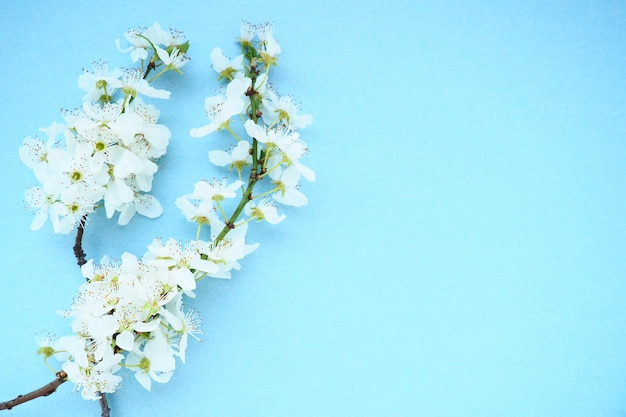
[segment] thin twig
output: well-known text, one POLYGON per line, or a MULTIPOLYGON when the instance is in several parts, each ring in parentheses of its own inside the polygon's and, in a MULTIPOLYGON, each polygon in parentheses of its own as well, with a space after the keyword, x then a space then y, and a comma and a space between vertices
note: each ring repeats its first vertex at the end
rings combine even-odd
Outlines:
POLYGON ((11 400, 4 402, 0 403, 0 410, 9 410, 16 406, 32 400, 39 397, 47 396, 55 392, 60 385, 67 381, 67 374, 63 371, 61 371, 56 374, 56 379, 38 389, 31 392, 23 395, 19 395, 15 398, 11 400))
POLYGON ((87 214, 85 214, 80 221, 79 224, 76 237, 75 244, 73 248, 76 259, 79 266, 80 267, 86 263, 86 255, 82 247, 82 242, 84 231, 85 224, 87 219, 87 214))
POLYGON ((108 405, 106 394, 102 393, 100 393, 100 398, 99 402, 102 410, 101 417, 110 417, 110 408, 108 405))

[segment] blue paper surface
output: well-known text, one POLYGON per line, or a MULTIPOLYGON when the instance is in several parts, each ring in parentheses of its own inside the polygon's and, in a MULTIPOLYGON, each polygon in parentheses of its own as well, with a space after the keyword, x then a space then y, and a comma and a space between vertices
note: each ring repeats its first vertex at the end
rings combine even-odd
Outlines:
MULTIPOLYGON (((99 213, 86 228, 85 248, 89 258, 118 257, 126 251, 141 255, 155 236, 193 239, 196 230, 174 205, 175 198, 191 191, 196 180, 226 175, 208 163, 207 151, 231 146, 227 136, 189 137, 188 130, 206 124, 204 101, 218 86, 208 56, 216 45, 234 57, 240 21, 273 22, 282 51, 273 81, 280 94, 292 94, 315 122, 301 132, 311 151, 303 161, 317 172, 317 182, 301 187, 310 200, 306 208, 285 208, 286 220, 279 225, 252 224, 249 237, 261 244, 230 280, 203 280, 191 305, 204 317, 203 342, 191 341, 185 365, 179 363, 172 380, 147 392, 127 372, 123 389, 109 398, 113 416, 398 416, 617 417, 626 415, 626 259, 624 255, 626 196, 626 8, 621 2, 563 1, 502 2, 322 1, 211 2, 100 0, 2 3, 3 62, 0 68, 3 151, 0 156, 2 246, 6 268, 0 276, 0 323, 3 345, 0 361, 0 402, 37 388, 55 377, 36 354, 35 333, 71 334, 70 323, 55 313, 68 307, 82 279, 72 254, 73 235, 54 235, 49 224, 35 233, 29 230, 32 214, 24 210, 23 191, 37 182, 16 153, 24 138, 62 118, 59 109, 79 107, 83 93, 77 86, 77 76, 95 60, 105 59, 113 66, 131 66, 128 56, 119 52, 113 42, 131 28, 158 23, 183 30, 192 44, 183 77, 168 73, 157 85, 173 92, 169 100, 153 101, 173 135, 167 155, 160 161, 153 192, 165 209, 160 219, 135 218, 124 228, 99 213)), ((15 407, 6 416, 98 416, 98 403, 84 401, 68 382, 52 395, 15 407)))

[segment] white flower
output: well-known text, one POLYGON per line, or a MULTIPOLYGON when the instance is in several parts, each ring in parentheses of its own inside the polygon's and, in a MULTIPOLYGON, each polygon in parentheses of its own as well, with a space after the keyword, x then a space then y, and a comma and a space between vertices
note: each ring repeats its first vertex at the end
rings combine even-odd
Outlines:
POLYGON ((115 90, 121 86, 120 78, 122 74, 121 69, 117 68, 109 71, 107 61, 98 61, 93 63, 94 73, 86 70, 79 76, 78 83, 79 88, 87 92, 83 99, 84 101, 97 100, 103 99, 104 102, 108 102, 115 92, 115 90))
POLYGON ((231 61, 225 56, 220 48, 217 47, 212 50, 210 57, 213 69, 218 73, 218 80, 225 79, 229 81, 239 76, 243 76, 244 72, 243 65, 243 55, 240 55, 231 61))
POLYGON ((30 229, 34 231, 42 227, 48 218, 51 208, 57 201, 58 195, 51 193, 46 193, 45 190, 38 186, 36 186, 25 190, 25 201, 27 204, 27 209, 36 210, 35 217, 31 224, 30 229))
MULTIPOLYGON (((93 101, 88 102, 84 102, 82 107, 83 113, 82 112, 83 117, 77 117, 74 121, 73 127, 82 135, 86 136, 92 133, 93 130, 99 128, 107 128, 121 116, 123 109, 121 103, 101 103, 93 101)), ((95 132, 99 133, 100 129, 95 132)))
POLYGON ((135 192, 133 201, 122 204, 115 209, 121 213, 118 219, 118 224, 122 225, 126 225, 132 218, 137 213, 149 218, 156 218, 160 216, 163 211, 162 207, 156 198, 151 195, 135 192))
POLYGON ((54 140, 49 140, 45 142, 38 138, 29 136, 24 140, 23 144, 19 149, 19 155, 21 160, 28 168, 33 169, 40 165, 46 165, 48 161, 47 161, 50 150, 54 148, 54 140))
POLYGON ((105 185, 109 179, 108 173, 103 161, 92 157, 92 146, 87 143, 77 145, 73 153, 59 149, 55 149, 49 153, 48 157, 50 174, 47 178, 41 179, 45 189, 53 193, 61 192, 67 188, 74 184, 81 184, 88 188, 96 188, 105 185))
POLYGON ((269 198, 265 198, 256 204, 252 201, 245 205, 245 213, 251 217, 257 219, 257 221, 265 220, 272 224, 277 224, 284 220, 285 215, 278 215, 276 207, 271 204, 271 200, 269 198))
POLYGON ((77 363, 70 360, 65 362, 62 366, 63 371, 67 373, 69 380, 75 383, 78 389, 82 389, 81 394, 84 399, 96 400, 100 398, 98 393, 114 393, 122 381, 122 376, 114 375, 120 368, 119 362, 123 359, 123 355, 119 354, 113 354, 110 348, 110 353, 97 363, 93 364, 91 363, 86 366, 82 366, 77 363))
POLYGON ((119 268, 116 263, 111 263, 106 257, 102 259, 101 264, 94 264, 93 260, 88 260, 85 264, 81 266, 81 273, 88 282, 94 281, 107 283, 114 288, 114 283, 115 279, 119 273, 119 268))
POLYGON ((179 294, 179 289, 177 284, 173 280, 167 266, 160 265, 153 263, 146 263, 140 262, 134 255, 128 254, 123 255, 123 263, 121 269, 120 281, 124 283, 124 286, 120 285, 120 297, 125 300, 125 303, 138 303, 142 308, 148 312, 146 317, 150 318, 157 315, 165 305, 179 294))
POLYGON ((120 297, 120 303, 116 307, 113 313, 119 324, 119 330, 120 334, 116 337, 117 345, 124 350, 130 351, 133 349, 136 336, 135 332, 149 332, 154 330, 159 326, 160 321, 149 316, 150 312, 141 304, 139 297, 135 297, 136 293, 129 297, 129 292, 119 293, 120 297))
POLYGON ((134 113, 138 115, 142 118, 145 125, 149 125, 156 124, 160 116, 160 112, 154 105, 150 104, 146 104, 141 98, 136 98, 130 105, 126 110, 127 113, 134 113))
POLYGON ((179 242, 174 239, 169 239, 164 246, 160 240, 157 239, 148 247, 149 251, 147 255, 150 260, 150 264, 167 267, 170 271, 173 284, 180 286, 183 291, 188 292, 193 290, 196 286, 195 279, 191 270, 209 273, 217 271, 217 266, 212 262, 202 259, 200 253, 193 247, 189 245, 182 246, 179 242))
POLYGON ((263 46, 264 50, 261 54, 262 55, 266 54, 270 56, 266 58, 266 59, 268 63, 273 61, 267 58, 274 58, 281 53, 281 49, 276 41, 273 36, 273 24, 269 23, 266 23, 258 26, 257 25, 256 32, 263 46))
POLYGON ((184 364, 186 360, 186 351, 188 344, 188 336, 190 335, 197 340, 200 341, 202 340, 195 334, 202 333, 201 326, 202 322, 198 313, 194 309, 189 309, 182 318, 181 328, 177 331, 180 335, 179 348, 178 354, 184 364))
POLYGON ((98 280, 92 280, 82 284, 75 298, 70 310, 61 314, 65 317, 73 317, 72 327, 74 331, 86 337, 91 336, 106 337, 108 332, 112 335, 117 328, 111 318, 108 318, 101 322, 96 322, 92 319, 107 317, 112 317, 108 315, 114 308, 117 301, 117 291, 115 286, 110 282, 98 280), (103 326, 107 328, 107 331, 102 330, 103 326))
POLYGON ((122 207, 126 204, 134 202, 135 194, 133 190, 123 178, 115 177, 109 183, 103 196, 105 211, 107 218, 111 218, 117 209, 122 207))
POLYGON ((144 31, 143 36, 151 41, 155 45, 169 45, 174 39, 171 34, 167 31, 163 30, 158 22, 155 22, 152 26, 148 28, 144 31))
POLYGON ((170 28, 168 32, 164 32, 164 35, 161 44, 167 48, 178 46, 180 46, 186 43, 186 38, 184 32, 178 29, 170 28))
POLYGON ((284 169, 279 168, 269 171, 269 174, 278 190, 272 194, 272 198, 276 201, 282 204, 298 207, 304 206, 308 203, 308 199, 297 187, 299 183, 300 175, 296 167, 292 165, 284 169))
POLYGON ((169 54, 164 48, 156 47, 157 54, 165 66, 170 69, 174 70, 179 73, 183 73, 179 69, 187 64, 191 59, 176 47, 175 46, 169 54))
POLYGON ((132 369, 136 369, 135 373, 135 377, 146 390, 151 390, 151 380, 162 383, 168 382, 175 368, 174 352, 162 331, 158 327, 155 331, 150 333, 150 339, 146 340, 143 346, 136 347, 126 358, 125 362, 126 366, 132 369))
POLYGON ((292 166, 306 179, 311 182, 315 181, 315 172, 311 169, 300 162, 300 159, 309 151, 303 141, 297 140, 291 140, 293 141, 284 142, 280 147, 283 154, 283 159, 287 164, 288 166, 292 166))
POLYGON ((125 71, 121 80, 121 88, 123 93, 128 97, 137 97, 138 94, 142 94, 149 97, 156 98, 167 99, 171 96, 169 91, 156 89, 150 86, 147 80, 144 79, 142 71, 138 68, 132 68, 125 71))
POLYGON ((191 242, 190 244, 196 247, 199 253, 204 254, 219 267, 219 271, 207 275, 214 278, 231 278, 231 269, 240 269, 240 264, 237 262, 258 248, 259 244, 257 243, 249 245, 245 242, 248 225, 248 223, 244 223, 232 229, 226 237, 216 244, 214 242, 217 236, 224 227, 224 223, 218 223, 211 226, 211 236, 212 242, 201 241, 191 242))
POLYGON ((48 158, 50 154, 59 148, 57 136, 66 130, 66 125, 55 122, 47 128, 41 128, 40 131, 44 132, 48 138, 46 142, 36 137, 27 137, 18 151, 20 158, 25 165, 34 171, 36 177, 40 180, 48 176, 49 163, 48 158))
POLYGON ((205 107, 206 113, 211 121, 208 125, 198 128, 191 129, 189 134, 193 137, 203 137, 215 131, 227 127, 231 117, 241 113, 244 109, 245 103, 243 97, 251 84, 251 78, 234 78, 228 85, 226 91, 226 97, 219 95, 205 98, 205 107))
POLYGON ((263 107, 263 119, 266 123, 271 124, 278 122, 280 120, 284 120, 285 124, 289 125, 293 128, 303 128, 312 123, 313 119, 311 115, 303 114, 298 114, 299 112, 298 106, 294 103, 291 96, 281 96, 279 99, 274 91, 268 90, 262 101, 263 107))
POLYGON ((101 189, 95 188, 90 188, 81 184, 74 184, 61 192, 60 197, 60 201, 55 202, 51 208, 52 222, 55 233, 66 234, 72 231, 77 224, 81 221, 84 216, 94 211, 94 204, 99 201, 102 194, 101 189))
POLYGON ((37 354, 43 355, 45 359, 53 355, 55 351, 54 346, 56 344, 57 340, 56 336, 48 332, 43 332, 36 335, 35 339, 38 345, 37 354))
POLYGON ((209 159, 215 166, 227 166, 227 165, 240 171, 246 166, 250 165, 252 162, 251 147, 250 143, 244 140, 238 142, 237 146, 232 149, 230 153, 218 150, 213 151, 209 151, 209 159))
POLYGON ((165 154, 171 136, 171 132, 167 126, 156 123, 157 114, 151 117, 148 112, 156 111, 153 106, 146 106, 140 99, 136 99, 131 103, 129 111, 123 114, 111 125, 111 129, 121 140, 125 148, 141 158, 157 159, 165 154))
POLYGON ((241 25, 240 32, 240 36, 239 40, 242 45, 250 44, 252 41, 256 33, 256 26, 249 22, 243 21, 241 25))
POLYGON ((298 172, 304 177, 311 182, 315 181, 315 175, 314 171, 300 162, 300 159, 309 151, 305 143, 300 138, 298 133, 290 129, 284 125, 280 125, 272 127, 263 127, 256 124, 250 119, 244 125, 247 133, 261 143, 265 143, 269 148, 276 147, 280 149, 280 153, 275 153, 267 163, 271 170, 276 165, 285 163, 289 166, 293 165, 298 172))
POLYGON ((147 40, 140 36, 140 32, 130 29, 124 36, 127 40, 132 46, 125 49, 121 48, 119 39, 116 40, 116 45, 121 52, 130 52, 132 61, 136 62, 141 59, 146 59, 148 55, 147 49, 150 47, 150 43, 147 40))
POLYGON ((272 127, 268 126, 262 126, 249 119, 243 124, 248 135, 260 142, 266 144, 270 147, 278 146, 279 148, 288 142, 292 141, 297 133, 290 131, 285 126, 276 126, 272 127))
POLYGON ((206 180, 197 181, 194 187, 194 191, 176 199, 175 204, 181 209, 187 220, 204 224, 217 224, 221 221, 217 218, 215 202, 223 201, 224 199, 235 198, 236 192, 244 183, 239 180, 235 181, 228 186, 226 177, 220 180, 214 179, 212 183, 206 180))
POLYGON ((206 180, 203 180, 196 182, 193 193, 187 195, 184 197, 199 200, 211 200, 220 201, 224 199, 233 198, 236 196, 236 192, 244 183, 238 179, 229 185, 227 185, 228 178, 223 178, 220 180, 215 179, 212 183, 206 180))
POLYGON ((193 222, 197 222, 203 224, 211 224, 218 220, 215 212, 216 210, 212 200, 203 200, 193 203, 185 196, 176 199, 175 202, 176 206, 180 209, 187 220, 193 222))
POLYGON ((89 363, 85 345, 86 339, 82 338, 77 335, 72 335, 59 338, 53 346, 55 352, 54 357, 60 361, 66 361, 70 359, 81 367, 87 367, 89 363))
POLYGON ((135 196, 134 188, 139 188, 142 192, 151 190, 151 183, 154 172, 156 172, 156 165, 150 161, 140 158, 132 152, 127 149, 117 146, 110 152, 109 159, 109 180, 103 197, 104 199, 106 213, 108 218, 111 218, 116 209, 122 205, 133 201, 135 196), (145 179, 146 184, 142 187, 137 179, 145 179), (152 169, 146 170, 147 166, 152 169))
POLYGON ((123 52, 130 52, 132 61, 136 62, 140 59, 145 60, 148 55, 148 49, 152 49, 152 44, 157 45, 171 42, 175 39, 170 34, 162 29, 159 24, 155 22, 150 28, 140 30, 132 29, 127 32, 124 36, 131 46, 126 49, 121 49, 119 39, 116 40, 116 44, 119 50, 123 52))
POLYGON ((286 126, 282 125, 271 127, 263 127, 254 123, 252 120, 247 120, 244 126, 247 134, 260 142, 265 144, 270 148, 276 147, 280 149, 280 154, 274 154, 269 160, 277 161, 274 165, 271 161, 268 165, 272 170, 275 165, 285 163, 289 166, 293 165, 298 172, 309 181, 315 181, 315 174, 313 170, 302 164, 299 160, 307 153, 308 149, 304 142, 299 139, 299 134, 286 126))

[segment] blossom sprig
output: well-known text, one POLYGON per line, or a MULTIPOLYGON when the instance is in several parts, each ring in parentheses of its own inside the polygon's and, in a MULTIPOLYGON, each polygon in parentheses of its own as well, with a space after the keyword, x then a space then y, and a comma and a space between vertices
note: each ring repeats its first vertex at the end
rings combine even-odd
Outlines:
POLYGON ((184 245, 171 238, 165 242, 155 239, 141 259, 130 253, 123 253, 120 262, 104 258, 99 265, 90 260, 80 268, 87 281, 82 284, 69 310, 59 312, 63 316, 72 319, 73 335, 55 339, 45 336, 38 351, 47 360, 50 356, 62 361, 62 370, 81 392, 84 399, 98 399, 102 393, 114 393, 124 379, 117 373, 124 368, 130 370, 143 387, 150 391, 152 382, 164 383, 169 381, 175 369, 176 357, 185 362, 189 336, 197 339, 201 331, 201 321, 197 312, 184 308, 184 296, 195 297, 196 282, 202 277, 229 278, 231 269, 240 269, 238 261, 259 246, 246 244, 244 240, 246 229, 245 225, 217 245, 191 241, 184 245))
POLYGON ((149 28, 142 30, 131 30, 125 36, 133 45, 126 49, 134 62, 141 60, 141 67, 109 70, 107 61, 96 61, 93 71, 86 71, 79 77, 78 86, 86 92, 82 106, 72 111, 63 110, 64 124, 56 122, 42 131, 47 138, 27 137, 19 151, 19 155, 26 166, 32 169, 40 184, 28 189, 25 194, 26 204, 36 213, 30 229, 37 230, 50 218, 55 233, 69 233, 84 221, 85 217, 103 205, 108 218, 119 212, 118 224, 126 225, 136 213, 152 218, 158 217, 163 211, 159 202, 150 194, 153 178, 158 168, 155 161, 165 154, 172 133, 166 126, 158 123, 159 112, 154 106, 143 101, 142 97, 168 99, 171 92, 151 87, 151 82, 169 69, 178 72, 189 60, 186 54, 189 44, 179 31, 164 31, 157 22, 149 28), (162 67, 158 74, 147 80, 148 73, 162 67))
MULTIPOLYGON (((212 65, 218 76, 218 80, 228 81, 224 93, 209 97, 205 100, 205 110, 210 121, 208 125, 190 130, 190 136, 201 137, 217 131, 228 131, 236 141, 236 145, 229 151, 215 150, 209 152, 209 160, 215 165, 236 170, 238 179, 229 186, 223 183, 221 187, 241 190, 240 200, 230 217, 225 216, 222 209, 222 197, 216 199, 211 195, 202 195, 196 191, 178 198, 177 204, 188 220, 197 222, 199 231, 205 224, 211 227, 211 236, 217 243, 232 230, 253 220, 265 220, 276 225, 285 218, 284 214, 279 215, 275 203, 299 207, 308 203, 307 197, 299 190, 300 178, 315 181, 315 173, 299 161, 309 150, 297 131, 312 123, 312 117, 301 113, 290 96, 279 96, 269 82, 270 69, 278 65, 278 59, 281 49, 273 35, 272 23, 254 24, 245 21, 241 27, 239 42, 242 53, 231 61, 220 48, 215 48, 211 54, 212 65), (246 138, 242 139, 232 126, 233 122, 241 122, 246 138), (257 194, 253 193, 255 186, 265 179, 265 189, 257 194), (249 170, 247 185, 242 182, 244 169, 249 170), (238 220, 242 213, 248 217, 242 221, 238 220), (215 230, 221 228, 216 235, 215 230)), ((203 183, 198 182, 196 189, 203 183)))
MULTIPOLYGON (((85 399, 106 399, 105 394, 116 392, 122 383, 124 370, 131 372, 143 387, 150 390, 153 382, 164 383, 171 379, 178 359, 185 364, 189 337, 197 339, 202 331, 199 313, 185 307, 185 297, 195 297, 196 286, 203 278, 230 278, 233 270, 241 269, 240 261, 259 247, 259 243, 247 243, 247 232, 250 224, 263 221, 276 225, 285 219, 285 214, 279 213, 279 205, 300 206, 307 204, 307 197, 298 189, 301 178, 314 182, 315 172, 300 162, 309 150, 297 131, 312 122, 312 117, 301 113, 290 96, 280 96, 269 82, 270 69, 276 66, 281 49, 273 35, 273 24, 256 25, 244 21, 240 34, 241 55, 231 60, 217 47, 210 55, 218 80, 228 83, 222 92, 204 100, 209 125, 190 130, 190 136, 199 137, 222 131, 230 133, 236 142, 229 150, 210 150, 208 160, 215 165, 236 172, 236 178, 204 179, 195 183, 193 191, 176 199, 176 204, 187 220, 196 224, 195 239, 182 243, 174 239, 154 239, 142 257, 125 252, 119 260, 79 261, 84 280, 70 308, 59 313, 72 321, 72 335, 56 338, 46 334, 38 338, 39 352, 58 379, 37 391, 46 396, 65 380, 72 381, 85 399), (48 362, 49 357, 61 361, 61 371, 54 370, 48 362)), ((81 76, 79 84, 87 93, 82 109, 65 113, 66 124, 54 124, 43 131, 48 139, 27 138, 19 154, 43 185, 26 190, 27 201, 37 212, 31 228, 38 229, 50 217, 56 233, 66 233, 79 223, 78 235, 82 236, 85 216, 103 205, 108 217, 120 211, 119 224, 125 224, 136 211, 153 218, 160 213, 160 206, 148 193, 156 167, 154 161, 165 153, 170 134, 166 127, 157 123, 159 115, 154 106, 145 104, 139 95, 163 99, 170 95, 151 87, 146 79, 149 72, 161 66, 163 71, 181 69, 188 46, 178 31, 166 33, 156 24, 149 28, 131 31, 124 36, 132 46, 126 49, 134 62, 141 61, 140 69, 110 70, 99 60, 93 73, 81 76), (60 145, 59 135, 66 140, 60 145)))
POLYGON ((142 386, 149 390, 153 380, 161 383, 169 381, 175 368, 175 357, 179 357, 184 363, 188 337, 195 337, 201 331, 199 318, 193 310, 184 310, 183 295, 194 296, 196 282, 189 268, 207 272, 216 272, 218 268, 212 262, 200 259, 196 251, 170 240, 165 243, 155 240, 144 258, 140 259, 126 252, 119 263, 105 262, 96 266, 91 260, 82 267, 82 273, 87 280, 81 287, 70 309, 61 313, 66 317, 72 318, 72 328, 75 334, 61 339, 52 346, 53 354, 64 360, 62 367, 70 380, 76 383, 85 399, 97 399, 100 392, 115 393, 123 378, 115 374, 122 368, 131 369, 142 386))
POLYGON ((131 29, 124 36, 131 46, 125 49, 121 49, 119 38, 116 42, 118 48, 124 52, 130 52, 132 61, 134 62, 141 61, 141 69, 148 73, 153 69, 158 69, 162 64, 164 67, 148 81, 151 82, 168 70, 173 70, 182 74, 180 69, 188 63, 190 59, 186 54, 189 48, 189 41, 186 40, 184 34, 180 30, 174 29, 167 31, 163 30, 158 23, 154 23, 150 28, 131 29))

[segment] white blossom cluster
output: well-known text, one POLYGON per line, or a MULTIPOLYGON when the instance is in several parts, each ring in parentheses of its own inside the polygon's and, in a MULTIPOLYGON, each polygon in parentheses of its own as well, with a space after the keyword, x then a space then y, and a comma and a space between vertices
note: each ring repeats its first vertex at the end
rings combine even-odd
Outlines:
POLYGON ((184 363, 189 336, 196 338, 201 331, 199 315, 194 311, 183 309, 183 295, 193 297, 197 279, 203 276, 222 277, 232 268, 239 268, 238 260, 255 249, 257 245, 246 245, 240 233, 244 234, 247 228, 243 227, 214 248, 207 247, 201 242, 193 242, 183 245, 172 239, 165 242, 155 239, 141 260, 129 253, 122 255, 120 263, 105 259, 99 264, 94 264, 91 260, 81 267, 82 273, 87 280, 80 288, 70 309, 59 313, 72 319, 72 329, 75 334, 55 340, 46 337, 39 350, 62 361, 62 368, 69 380, 75 383, 85 399, 98 399, 100 393, 111 393, 116 391, 123 379, 117 372, 124 368, 129 369, 145 389, 150 390, 152 381, 163 383, 169 381, 175 369, 176 356, 184 363))
POLYGON ((299 113, 299 108, 290 96, 280 96, 268 82, 270 69, 277 64, 277 57, 281 50, 273 35, 273 25, 268 23, 256 25, 245 22, 241 26, 240 41, 243 53, 232 60, 225 56, 220 48, 216 48, 211 52, 212 67, 218 74, 218 79, 228 80, 225 92, 206 98, 205 108, 210 124, 190 130, 190 136, 201 137, 216 131, 226 130, 232 133, 237 142, 229 151, 209 151, 209 160, 217 166, 235 169, 238 173, 239 180, 227 185, 225 180, 211 183, 204 181, 197 182, 192 193, 182 197, 175 201, 188 220, 214 225, 221 210, 221 202, 226 198, 234 198, 236 189, 243 189, 242 171, 246 168, 259 178, 269 177, 270 185, 260 196, 250 194, 245 209, 248 219, 264 220, 276 224, 284 219, 284 215, 278 215, 274 202, 299 207, 309 203, 306 197, 299 189, 299 182, 302 177, 310 181, 315 181, 315 173, 299 161, 309 150, 297 131, 312 123, 312 116, 299 113), (235 133, 230 123, 235 120, 246 120, 243 124, 243 132, 248 136, 243 139, 235 133))
MULTIPOLYGON (((300 162, 308 149, 297 131, 311 123, 311 116, 300 114, 298 107, 290 96, 280 96, 268 83, 270 68, 276 65, 280 47, 273 37, 271 24, 255 25, 243 22, 240 40, 243 54, 231 61, 217 47, 211 54, 214 70, 228 83, 223 93, 206 98, 205 107, 210 121, 208 125, 190 131, 190 136, 199 137, 218 131, 229 131, 238 142, 228 151, 209 151, 209 160, 215 165, 236 171, 237 179, 200 180, 196 183, 192 192, 176 199, 176 204, 188 220, 197 224, 196 239, 183 244, 173 239, 163 241, 155 239, 141 259, 126 252, 118 262, 105 258, 97 265, 92 260, 82 266, 82 274, 87 280, 80 288, 71 308, 60 314, 71 319, 74 335, 56 339, 41 337, 39 351, 45 358, 54 357, 63 362, 62 369, 86 399, 97 399, 101 393, 114 393, 123 381, 119 370, 127 368, 148 391, 152 382, 168 382, 175 370, 177 357, 184 363, 189 336, 196 337, 201 331, 198 313, 184 308, 183 296, 194 297, 197 282, 206 277, 230 278, 232 269, 240 269, 239 261, 259 247, 259 243, 246 244, 248 225, 253 220, 277 224, 286 217, 277 210, 275 203, 298 207, 307 204, 307 198, 299 189, 300 179, 315 180, 314 172, 300 162), (234 120, 242 121, 239 134, 248 136, 242 140, 231 125, 234 120), (209 234, 204 240, 201 233, 204 226, 209 226, 209 234), (265 184, 261 191, 255 192, 256 184, 265 184), (235 206, 229 216, 226 209, 229 204, 235 206)), ((83 148, 80 176, 90 180, 71 182, 73 170, 60 170, 55 184, 66 184, 65 188, 44 185, 40 189, 46 194, 61 188, 59 194, 49 198, 46 210, 59 225, 68 215, 60 216, 57 211, 58 199, 65 205, 62 195, 68 188, 96 184, 108 214, 120 210, 124 216, 124 204, 133 204, 137 212, 142 212, 152 173, 152 158, 165 152, 169 131, 163 126, 156 124, 157 114, 138 99, 131 101, 125 97, 122 103, 109 103, 99 106, 88 104, 82 113, 67 117, 69 127, 63 127, 64 131, 82 135, 86 125, 98 132, 98 138, 115 137, 99 147, 86 140, 78 142, 67 149, 83 148), (87 113, 97 115, 98 122, 88 124, 85 119, 87 113), (124 197, 127 189, 132 190, 133 202, 124 197)), ((22 158, 32 164, 38 178, 51 182, 50 160, 55 161, 59 152, 70 152, 45 144, 45 157, 22 158)), ((145 37, 132 33, 126 37, 135 46, 129 50, 138 59, 145 59, 140 48, 145 37)), ((35 225, 42 223, 43 214, 38 214, 35 225)), ((86 206, 93 210, 95 195, 86 206)))
POLYGON ((127 49, 134 61, 141 59, 141 68, 117 69, 109 70, 106 61, 95 62, 93 72, 85 71, 79 78, 78 84, 86 93, 82 107, 72 111, 63 111, 65 124, 56 123, 42 130, 47 138, 27 137, 18 152, 26 167, 31 168, 40 184, 28 189, 25 194, 26 204, 36 213, 30 229, 37 230, 50 218, 55 233, 70 233, 83 218, 103 204, 108 218, 119 212, 118 223, 125 226, 136 213, 152 218, 158 217, 163 211, 156 199, 147 193, 151 190, 153 177, 158 168, 155 161, 165 154, 171 134, 166 126, 158 123, 159 111, 152 105, 145 104, 140 96, 169 99, 170 92, 153 88, 146 77, 152 69, 163 67, 152 79, 169 70, 177 71, 190 60, 185 55, 188 45, 177 31, 164 31, 156 22, 151 28, 130 31, 126 36, 132 46, 127 49))

